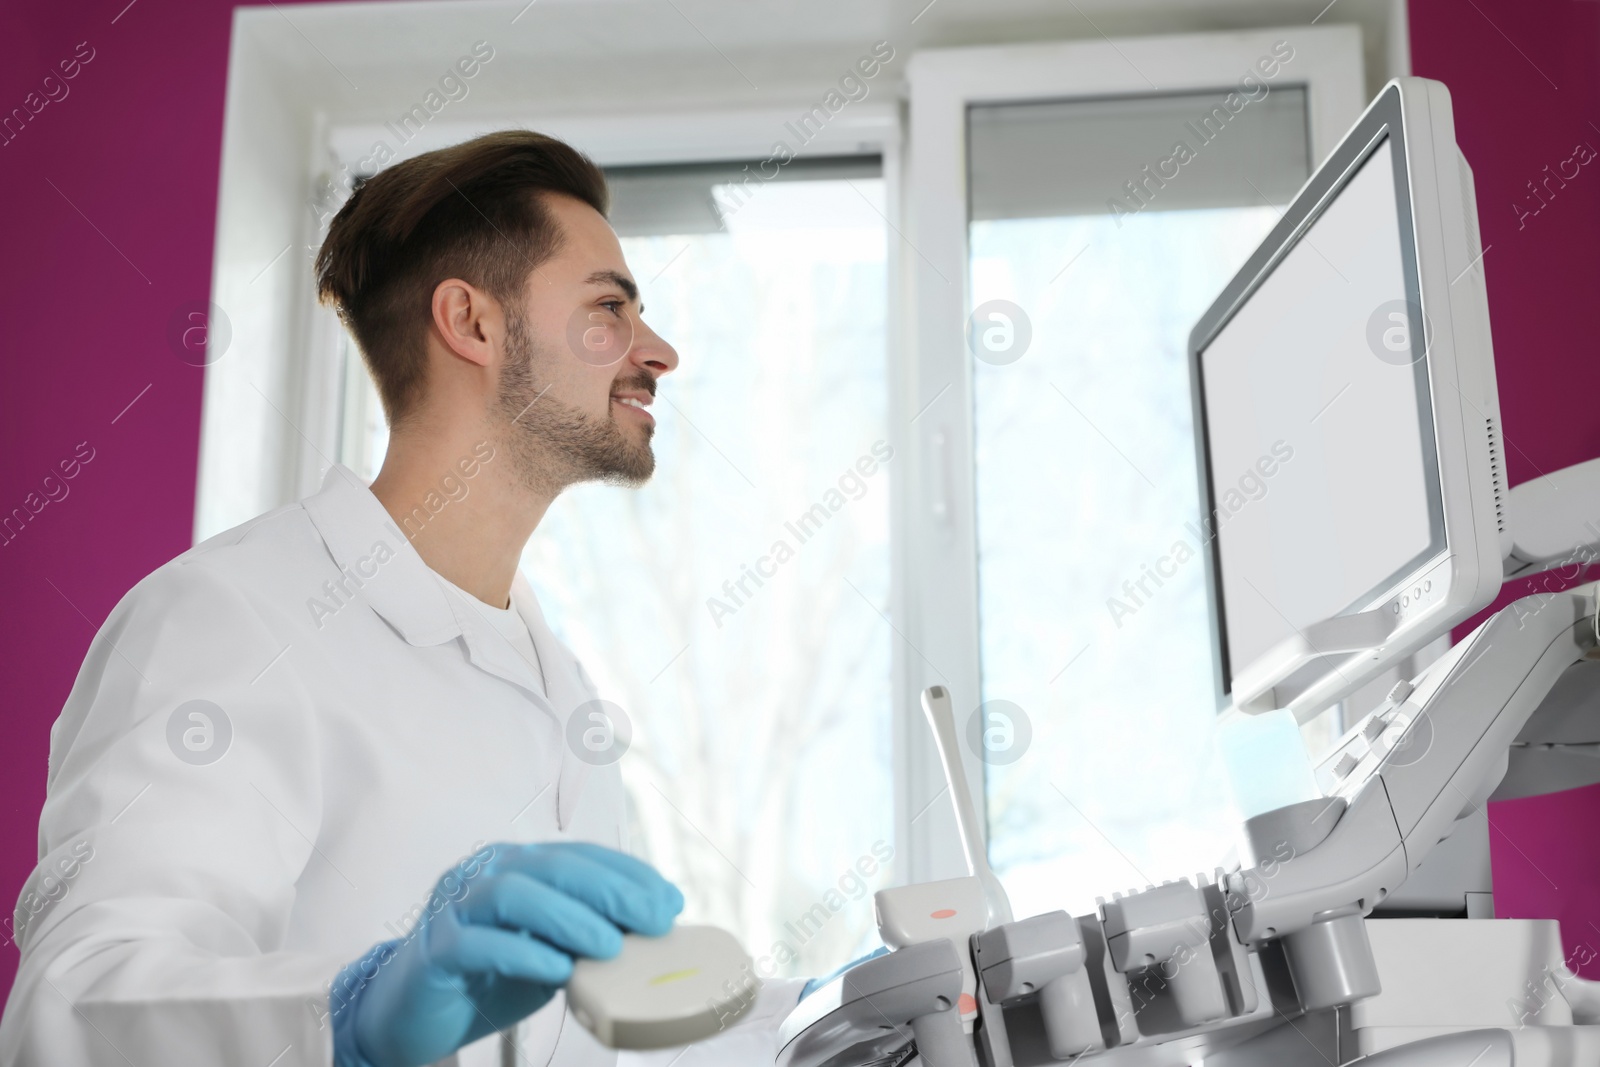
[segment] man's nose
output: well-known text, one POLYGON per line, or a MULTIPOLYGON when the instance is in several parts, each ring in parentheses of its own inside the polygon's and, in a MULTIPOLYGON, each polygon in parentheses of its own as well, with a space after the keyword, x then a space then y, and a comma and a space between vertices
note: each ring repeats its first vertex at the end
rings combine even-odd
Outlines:
POLYGON ((649 371, 657 377, 673 371, 679 364, 679 357, 673 346, 660 337, 641 318, 637 319, 636 334, 630 357, 635 364, 649 371))

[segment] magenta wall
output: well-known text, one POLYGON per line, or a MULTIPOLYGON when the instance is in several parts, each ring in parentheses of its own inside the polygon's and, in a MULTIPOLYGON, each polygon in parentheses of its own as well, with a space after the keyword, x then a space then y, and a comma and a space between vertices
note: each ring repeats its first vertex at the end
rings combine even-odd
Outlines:
MULTIPOLYGON (((0 306, 4 367, 0 396, 0 516, 55 495, 0 551, 0 645, 5 649, 6 729, 0 788, 0 914, 8 915, 35 858, 36 823, 43 796, 49 733, 97 626, 134 582, 190 545, 199 430, 202 371, 179 360, 166 340, 172 310, 209 292, 231 4, 172 0, 95 0, 81 4, 7 3, 0 32, 0 112, 37 105, 49 76, 85 42, 93 57, 45 105, 0 148, 0 306), (94 457, 69 480, 44 481, 85 441, 94 457)), ((5 919, 0 988, 9 988, 17 957, 5 919)))
MULTIPOLYGON (((1528 187, 1564 170, 1579 143, 1600 151, 1600 4, 1577 0, 1409 0, 1414 73, 1446 82, 1454 98, 1458 143, 1474 169, 1490 296, 1509 478, 1512 485, 1600 455, 1600 348, 1595 315, 1600 306, 1600 158, 1581 166, 1564 188, 1554 180, 1537 200, 1528 187)), ((1558 794, 1490 805, 1491 843, 1497 914, 1503 917, 1553 917, 1561 919, 1568 952, 1577 964, 1600 955, 1600 846, 1592 835, 1600 824, 1600 785, 1558 794)), ((1526 581, 1502 596, 1495 607, 1533 590, 1526 581)), ((1600 958, 1580 968, 1587 978, 1600 978, 1600 958)))
MULTIPOLYGON (((0 151, 0 203, 4 204, 0 297, 5 377, 0 390, 0 514, 48 501, 0 550, 0 629, 9 695, 0 793, 0 898, 8 909, 33 862, 50 730, 96 626, 135 581, 190 545, 202 372, 179 359, 168 339, 168 321, 178 307, 208 295, 231 3, 195 0, 97 0, 86 4, 12 4, 0 29, 0 110, 36 105, 46 79, 85 42, 94 55, 0 151), (46 481, 82 442, 94 453, 70 480, 46 481)), ((1512 483, 1600 454, 1600 382, 1592 313, 1600 286, 1600 164, 1589 166, 1520 230, 1512 206, 1544 167, 1568 158, 1579 139, 1599 146, 1600 6, 1586 0, 1413 0, 1411 22, 1417 73, 1444 79, 1455 92, 1460 140, 1476 170, 1483 223, 1512 483)), ((1586 830, 1600 825, 1600 788, 1495 807, 1495 874, 1502 915, 1560 915, 1572 937, 1600 937, 1599 849, 1588 846, 1586 830)), ((0 949, 0 988, 8 987, 17 956, 9 944, 0 949)))

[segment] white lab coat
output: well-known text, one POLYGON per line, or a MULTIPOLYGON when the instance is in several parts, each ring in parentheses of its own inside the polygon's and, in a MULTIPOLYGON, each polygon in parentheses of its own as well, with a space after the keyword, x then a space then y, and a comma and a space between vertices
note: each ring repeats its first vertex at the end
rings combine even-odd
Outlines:
MULTIPOLYGON (((337 971, 377 942, 401 935, 441 874, 483 842, 579 839, 626 849, 620 768, 580 761, 565 740, 566 716, 596 694, 586 672, 550 632, 527 581, 517 576, 511 599, 530 627, 549 691, 544 695, 526 661, 479 612, 444 589, 361 480, 337 465, 316 495, 210 539, 151 574, 124 597, 96 635, 52 736, 47 798, 40 821, 40 861, 18 904, 21 965, 0 1026, 0 1065, 221 1065, 297 1067, 332 1063, 325 990, 337 971), (223 710, 210 735, 177 708, 197 699, 223 710)), ((799 982, 769 982, 750 1017, 677 1059, 677 1067, 771 1063, 777 1023, 795 1002, 799 982)), ((572 1020, 560 996, 519 1027, 517 1064, 600 1067, 618 1060, 572 1020)), ((506 1052, 494 1036, 461 1051, 460 1067, 499 1065, 506 1052)), ((675 1053, 621 1059, 666 1064, 675 1053)))

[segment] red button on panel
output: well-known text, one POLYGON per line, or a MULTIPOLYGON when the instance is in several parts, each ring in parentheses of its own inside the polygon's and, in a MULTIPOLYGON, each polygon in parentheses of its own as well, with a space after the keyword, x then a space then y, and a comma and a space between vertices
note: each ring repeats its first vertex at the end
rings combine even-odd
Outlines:
POLYGON ((949 908, 936 910, 930 913, 930 917, 936 919, 945 919, 956 915, 956 911, 949 908))

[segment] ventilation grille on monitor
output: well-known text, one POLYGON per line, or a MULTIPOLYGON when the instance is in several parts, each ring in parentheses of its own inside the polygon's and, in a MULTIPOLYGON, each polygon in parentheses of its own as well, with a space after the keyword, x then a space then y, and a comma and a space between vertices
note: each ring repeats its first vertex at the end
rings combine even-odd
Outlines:
POLYGON ((1504 488, 1504 476, 1501 452, 1495 420, 1490 417, 1485 417, 1485 424, 1492 478, 1492 482, 1497 525, 1497 531, 1504 533, 1506 529, 1503 504, 1504 488))

